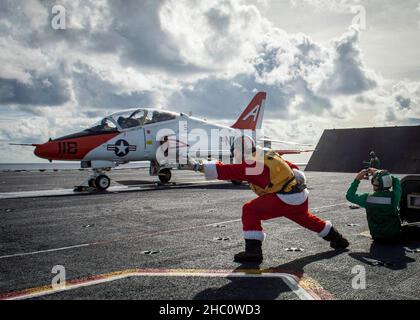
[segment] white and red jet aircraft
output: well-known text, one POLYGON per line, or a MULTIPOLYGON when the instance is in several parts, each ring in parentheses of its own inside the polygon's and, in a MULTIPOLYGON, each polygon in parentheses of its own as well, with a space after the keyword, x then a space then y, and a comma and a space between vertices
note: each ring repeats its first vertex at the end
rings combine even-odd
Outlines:
MULTIPOLYGON (((235 123, 230 127, 220 125, 206 121, 181 113, 141 108, 129 110, 113 114, 104 118, 94 126, 77 133, 50 140, 43 144, 32 144, 36 147, 33 153, 38 157, 50 160, 80 161, 82 168, 93 168, 93 174, 87 181, 89 187, 105 190, 109 187, 111 180, 105 173, 106 170, 131 161, 150 161, 150 175, 158 175, 161 182, 166 183, 171 179, 171 169, 178 167, 187 158, 199 158, 206 159, 213 158, 215 153, 219 158, 230 154, 230 150, 234 137, 243 134, 243 130, 248 130, 252 133, 261 128, 266 96, 266 92, 258 92, 235 123), (176 157, 171 161, 165 159, 172 149, 176 151, 176 157), (211 134, 217 132, 216 145, 208 140, 211 134), (198 143, 190 144, 198 140, 198 143)), ((283 154, 288 154, 305 152, 307 150, 277 150, 283 154)))

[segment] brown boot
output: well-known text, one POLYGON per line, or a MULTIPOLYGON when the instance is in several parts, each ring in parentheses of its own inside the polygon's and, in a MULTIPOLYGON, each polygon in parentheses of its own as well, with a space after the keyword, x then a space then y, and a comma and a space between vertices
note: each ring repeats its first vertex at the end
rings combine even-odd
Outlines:
POLYGON ((344 249, 348 247, 349 246, 349 242, 333 227, 332 226, 327 236, 324 237, 325 240, 330 242, 330 246, 335 249, 344 249))
POLYGON ((234 256, 234 261, 237 262, 241 263, 246 262, 259 262, 259 263, 263 261, 262 246, 262 241, 259 240, 245 239, 245 251, 239 253, 234 256))

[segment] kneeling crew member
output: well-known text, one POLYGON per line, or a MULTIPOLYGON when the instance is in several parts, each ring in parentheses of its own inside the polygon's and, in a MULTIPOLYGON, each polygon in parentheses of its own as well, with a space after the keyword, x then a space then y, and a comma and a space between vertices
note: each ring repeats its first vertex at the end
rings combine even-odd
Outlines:
MULTIPOLYGON (((317 233, 321 237, 330 242, 331 247, 337 249, 344 249, 349 245, 348 241, 332 226, 331 222, 322 220, 308 211, 308 191, 305 184, 306 180, 304 173, 295 165, 282 159, 280 155, 272 150, 264 155, 263 171, 257 175, 246 174, 248 170, 255 167, 256 163, 247 164, 251 161, 238 161, 234 164, 224 164, 220 162, 203 164, 203 170, 207 179, 232 180, 240 180, 249 182, 251 188, 259 197, 246 203, 243 207, 242 215, 243 233, 245 241, 245 251, 236 254, 234 258, 235 262, 261 262, 263 259, 262 246, 265 236, 260 221, 281 217, 285 217, 308 229, 317 233)), ((237 150, 244 150, 244 154, 253 155, 247 159, 255 159, 256 150, 250 139, 239 138, 235 140, 234 157, 238 158, 237 150), (238 141, 243 144, 243 148, 237 148, 238 141), (246 148, 253 150, 247 152, 246 148)), ((248 158, 241 153, 240 158, 248 158)))
POLYGON ((371 168, 360 171, 348 190, 346 196, 347 200, 366 209, 368 225, 372 238, 376 241, 387 242, 397 240, 402 237, 401 230, 401 222, 399 214, 399 205, 402 193, 400 180, 392 175, 387 171, 371 168), (356 192, 361 180, 369 173, 372 174, 371 181, 374 193, 369 193, 357 194, 356 192))

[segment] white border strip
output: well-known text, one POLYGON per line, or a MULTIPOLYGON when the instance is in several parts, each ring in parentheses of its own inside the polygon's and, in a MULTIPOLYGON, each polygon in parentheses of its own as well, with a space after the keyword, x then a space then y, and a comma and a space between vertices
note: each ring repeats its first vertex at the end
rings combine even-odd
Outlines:
POLYGON ((20 300, 34 298, 58 293, 85 287, 111 282, 122 279, 133 277, 201 277, 220 278, 235 277, 266 278, 281 278, 286 285, 295 293, 300 300, 321 300, 320 297, 313 293, 311 294, 301 287, 293 275, 285 273, 260 273, 258 274, 242 272, 222 272, 224 273, 206 271, 200 272, 181 272, 183 271, 175 272, 155 272, 136 272, 119 275, 111 276, 105 278, 93 280, 77 284, 71 284, 67 285, 63 288, 53 289, 53 288, 38 292, 26 294, 19 296, 4 299, 7 300, 20 300))

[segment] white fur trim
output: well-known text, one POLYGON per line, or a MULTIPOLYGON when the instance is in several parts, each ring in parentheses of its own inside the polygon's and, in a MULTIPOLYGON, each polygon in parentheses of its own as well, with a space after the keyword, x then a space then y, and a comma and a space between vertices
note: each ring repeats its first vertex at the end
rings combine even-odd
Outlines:
POLYGON ((332 227, 332 223, 330 221, 326 221, 326 224, 324 228, 318 235, 323 238, 324 237, 328 235, 332 227))
POLYGON ((309 191, 306 189, 305 188, 302 192, 290 194, 277 194, 280 200, 287 204, 292 205, 300 205, 304 203, 307 199, 309 194, 309 191))
POLYGON ((217 168, 216 167, 216 163, 214 162, 211 162, 203 164, 205 177, 208 180, 214 180, 218 178, 217 168))
POLYGON ((243 232, 244 236, 244 239, 253 240, 258 240, 263 242, 265 239, 266 235, 264 232, 260 231, 245 231, 243 232))
POLYGON ((306 182, 306 177, 303 171, 297 169, 293 169, 294 176, 296 179, 299 185, 300 184, 305 184, 306 182))

